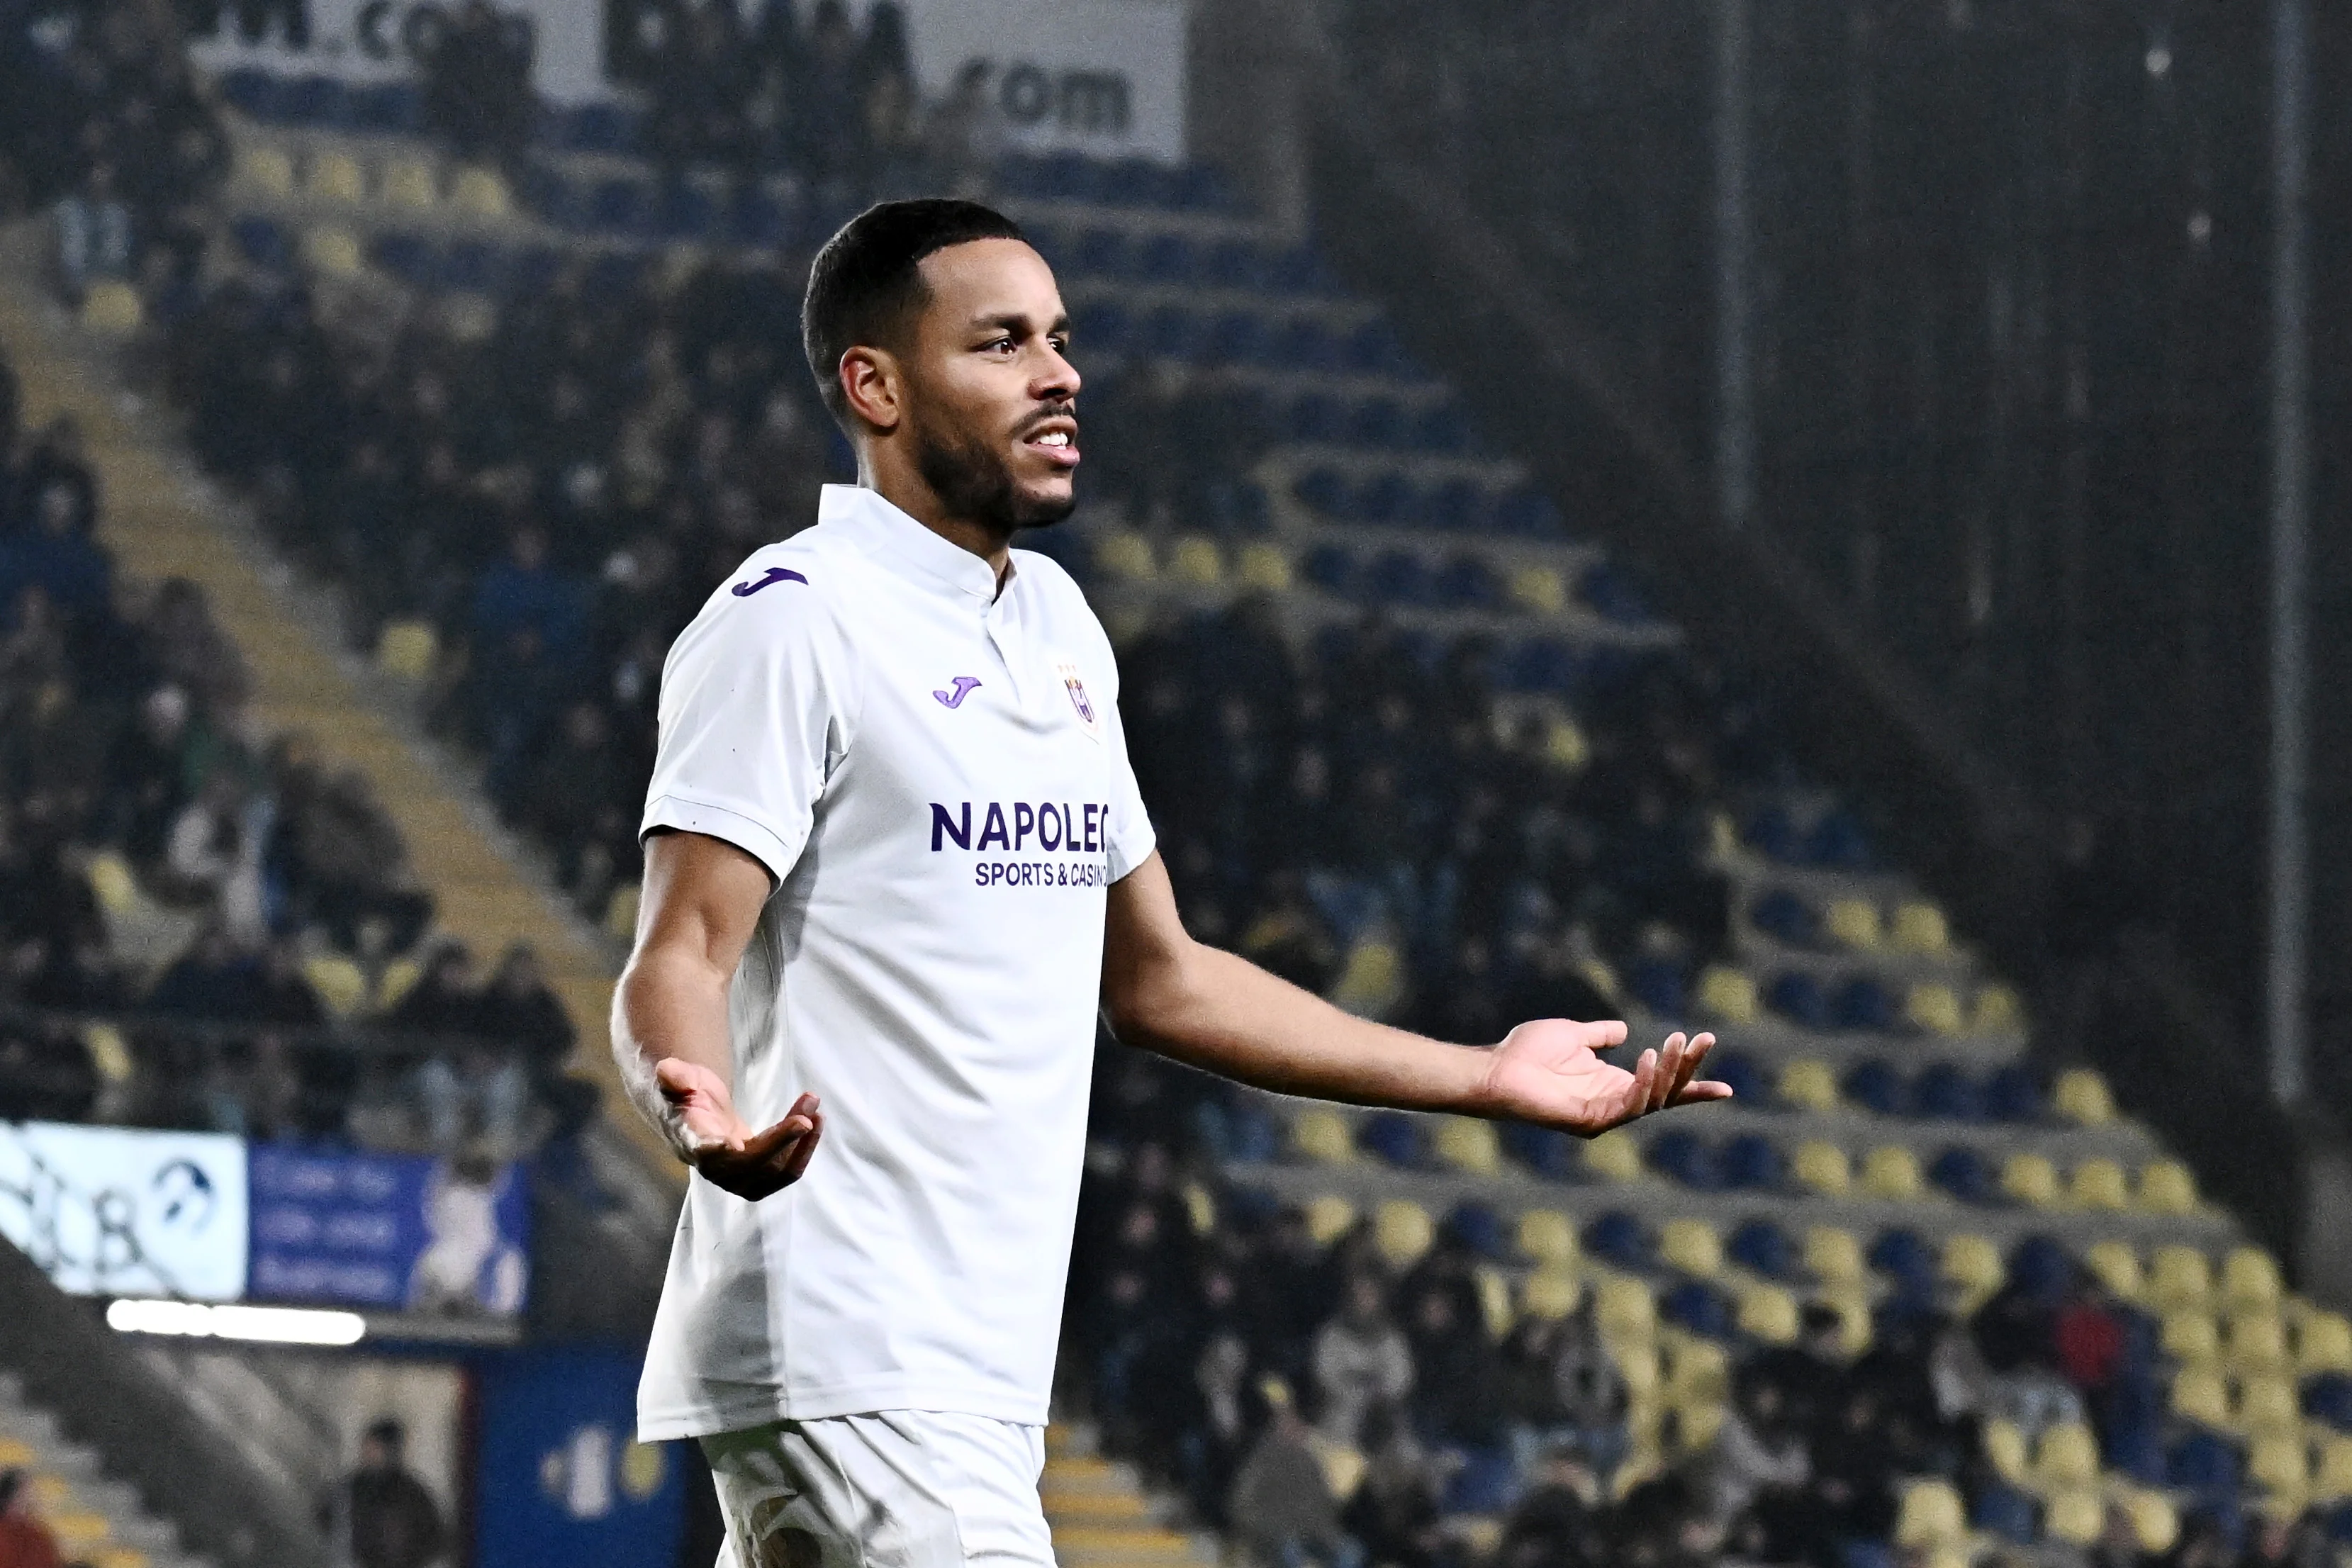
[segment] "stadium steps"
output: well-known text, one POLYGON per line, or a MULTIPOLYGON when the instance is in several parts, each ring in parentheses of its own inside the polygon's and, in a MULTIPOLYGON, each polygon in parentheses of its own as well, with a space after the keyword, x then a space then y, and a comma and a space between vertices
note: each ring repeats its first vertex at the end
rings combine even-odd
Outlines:
POLYGON ((66 1438, 54 1416, 28 1401, 14 1375, 0 1373, 0 1470, 25 1470, 33 1509, 57 1538, 63 1560, 94 1568, 201 1568, 205 1561, 183 1552, 173 1526, 146 1512, 134 1488, 104 1477, 96 1451, 66 1438))
POLYGON ((183 575, 204 589, 218 623, 252 666, 254 718, 264 731, 306 731, 332 763, 365 771, 405 838, 415 871, 435 898, 437 931, 464 941, 488 961, 515 940, 538 950, 580 1037, 573 1070, 602 1087, 614 1124, 648 1156, 645 1163, 675 1182, 676 1163, 649 1129, 626 1110, 605 1044, 615 967, 611 953, 539 885, 504 841, 490 811, 397 723, 354 662, 342 659, 297 605, 301 585, 240 535, 232 515, 145 401, 122 390, 111 366, 43 300, 35 226, 21 225, 0 248, 0 336, 23 384, 28 427, 68 414, 79 423, 105 498, 100 533, 125 575, 150 580, 183 575))
POLYGON ((1040 1483, 1041 1501, 1053 1534, 1056 1560, 1066 1568, 1195 1568, 1216 1562, 1216 1552, 1208 1541, 1166 1526, 1130 1468, 1094 1453, 1091 1433, 1066 1424, 1057 1424, 1048 1428, 1046 1466, 1040 1483))

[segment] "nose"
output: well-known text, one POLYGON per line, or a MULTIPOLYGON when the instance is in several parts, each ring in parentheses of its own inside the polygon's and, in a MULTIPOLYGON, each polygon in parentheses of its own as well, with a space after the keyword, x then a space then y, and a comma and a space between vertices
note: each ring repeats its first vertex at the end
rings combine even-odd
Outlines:
POLYGON ((1060 350, 1054 347, 1050 342, 1044 344, 1045 357, 1039 376, 1033 385, 1033 395, 1039 401, 1066 401, 1075 397, 1081 388, 1082 379, 1076 368, 1060 350))

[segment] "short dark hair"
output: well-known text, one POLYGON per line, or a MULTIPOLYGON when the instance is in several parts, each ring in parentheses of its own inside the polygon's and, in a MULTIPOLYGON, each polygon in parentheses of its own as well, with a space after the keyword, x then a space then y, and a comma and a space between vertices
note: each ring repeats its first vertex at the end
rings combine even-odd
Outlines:
POLYGON ((848 222, 822 247, 812 263, 802 314, 803 347, 826 406, 845 430, 854 434, 853 420, 838 375, 842 355, 854 345, 890 343, 927 296, 918 267, 925 258, 952 246, 986 238, 1027 239, 1015 222, 982 204, 953 198, 920 198, 876 204, 848 222))

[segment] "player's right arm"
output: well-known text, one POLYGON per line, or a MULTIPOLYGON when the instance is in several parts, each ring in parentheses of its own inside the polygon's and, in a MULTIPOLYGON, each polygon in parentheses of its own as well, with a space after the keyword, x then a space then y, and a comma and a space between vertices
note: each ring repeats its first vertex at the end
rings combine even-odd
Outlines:
POLYGON ((720 1188, 748 1199, 761 1199, 799 1179, 820 1142, 824 1121, 815 1095, 802 1094, 782 1120, 763 1131, 744 1125, 731 1102, 732 1051, 727 1001, 731 980, 772 885, 761 861, 723 839, 688 831, 658 831, 648 837, 635 949, 615 990, 611 1037, 622 1079, 633 1105, 660 1131, 677 1155, 720 1188))

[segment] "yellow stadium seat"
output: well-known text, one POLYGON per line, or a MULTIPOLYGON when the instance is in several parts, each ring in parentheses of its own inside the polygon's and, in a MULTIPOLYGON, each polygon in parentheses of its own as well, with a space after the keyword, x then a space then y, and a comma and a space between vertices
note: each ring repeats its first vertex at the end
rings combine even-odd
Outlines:
POLYGON ((1859 1357, 1871 1349, 1874 1330, 1872 1297, 1867 1287, 1857 1285, 1822 1291, 1816 1301, 1836 1313, 1839 1320, 1838 1342, 1844 1353, 1851 1357, 1859 1357))
POLYGON ((1777 1087, 1779 1097, 1790 1104, 1818 1112, 1826 1112, 1835 1109, 1841 1100, 1836 1079, 1827 1063, 1814 1058, 1799 1058, 1790 1062, 1782 1070, 1777 1087))
POLYGON ((1305 1215, 1309 1237, 1319 1246, 1328 1247, 1351 1229, 1356 1223, 1356 1212, 1352 1204, 1339 1195, 1325 1194, 1313 1198, 1306 1206, 1305 1215))
POLYGON ((1714 1228, 1704 1221, 1688 1217, 1668 1220, 1660 1230, 1659 1256, 1669 1267, 1699 1278, 1711 1278, 1723 1268, 1722 1241, 1714 1228))
POLYGON ((2094 1244, 2085 1254, 2084 1261, 2092 1273, 2114 1295, 2126 1302, 2137 1302, 2146 1288, 2139 1258, 2129 1244, 2113 1237, 2094 1244))
POLYGON ((2150 1489, 2134 1488, 2120 1497, 2142 1552, 2159 1556, 2170 1552, 2179 1540, 2180 1526, 2179 1512, 2171 1500, 2162 1492, 2150 1489))
POLYGON ((83 299, 80 320, 84 328, 93 332, 119 336, 135 333, 143 322, 143 301, 131 285, 118 281, 103 281, 91 284, 83 299))
POLYGON ((1426 1207, 1410 1200, 1393 1199, 1381 1203, 1375 1213, 1373 1238, 1376 1250, 1391 1267, 1401 1270, 1410 1267, 1427 1252, 1435 1237, 1435 1226, 1426 1207))
POLYGON ((2352 1497, 2352 1436, 2336 1436, 2324 1439, 2319 1447, 2312 1483, 2313 1500, 2324 1504, 2336 1503, 2352 1497))
POLYGON ((1567 605, 1567 587, 1561 574, 1550 565, 1537 563, 1518 566, 1509 574, 1508 595, 1512 603, 1533 614, 1549 616, 1560 614, 1567 605))
POLYGON ((1913 985, 1906 995, 1906 1018, 1916 1027, 1937 1036, 1951 1037, 1963 1033, 1963 1018, 1958 996, 1948 984, 1928 982, 1913 985))
POLYGON ((1204 1184, 1195 1181, 1186 1184, 1181 1194, 1191 1228, 1195 1236, 1205 1237, 1214 1234, 1217 1223, 1217 1210, 1214 1196, 1204 1184))
POLYGON ((2115 1111, 2106 1080, 2094 1069, 2076 1068, 2060 1073, 2053 1086, 2053 1106, 2060 1115, 2078 1124, 2087 1126, 2105 1125, 2114 1120, 2115 1111))
POLYGON ((1942 1279, 1956 1287, 1965 1304, 1961 1310, 1969 1312, 1998 1290, 2005 1279, 2005 1266, 1998 1247, 1984 1236, 1963 1233, 1948 1237, 1942 1250, 1939 1270, 1942 1279))
POLYGON ((2162 1215, 2185 1215, 2196 1213, 2200 1203, 2194 1176, 2188 1167, 2175 1160, 2158 1160, 2142 1168, 2139 1177, 2137 1199, 2140 1209, 2162 1215))
MULTIPOLYGON (((111 1086, 127 1085, 137 1068, 127 1040, 119 1027, 104 1022, 91 1022, 82 1026, 81 1037, 86 1053, 103 1083, 111 1086)), ((0 1469, 7 1467, 0 1463, 0 1469)))
POLYGON ((352 959, 332 953, 320 953, 306 960, 301 967, 308 987, 329 1012, 338 1018, 347 1017, 362 1009, 367 1000, 368 984, 365 974, 352 959))
POLYGON ((1860 1240, 1853 1232, 1840 1227, 1816 1226, 1807 1232, 1802 1258, 1806 1268, 1824 1284, 1841 1285, 1863 1282, 1865 1278, 1865 1261, 1860 1240))
POLYGON ((2059 1422, 2044 1430, 2035 1447, 2032 1473, 2037 1485, 2050 1490, 2092 1484, 2099 1478, 2100 1461, 2096 1441, 2088 1426, 2079 1422, 2059 1422))
POLYGON ((2238 1314, 2230 1320, 2223 1338, 2222 1353, 2229 1369, 2239 1377, 2278 1372, 2289 1363, 2284 1323, 2276 1314, 2255 1311, 2238 1314))
POLYGON ((1170 554, 1168 575, 1171 581, 1190 586, 1213 587, 1220 584, 1225 576, 1223 557, 1214 540, 1190 535, 1176 541, 1170 554))
POLYGON ((0 1435, 0 1468, 19 1468, 31 1465, 37 1457, 31 1447, 21 1438, 0 1435))
POLYGON ((255 194, 268 197, 281 199, 291 196, 294 187, 294 168, 291 159, 283 152, 273 147, 249 146, 241 150, 236 160, 236 176, 237 184, 255 194))
POLYGON ((1117 531, 1107 534, 1097 542, 1093 553, 1095 565, 1107 576, 1120 581, 1145 582, 1154 578, 1157 570, 1151 544, 1142 534, 1129 531, 1117 531))
POLYGON ((1490 1265, 1480 1265, 1473 1275, 1477 1288, 1482 1319, 1490 1339, 1499 1342, 1508 1335, 1516 1318, 1516 1309, 1509 1281, 1501 1270, 1490 1265))
POLYGON ((2305 1446, 2299 1438, 2282 1436, 2257 1438, 2248 1448, 2247 1478, 2276 1499, 2298 1508, 2310 1485, 2305 1446))
POLYGON ((2224 1261, 2220 1284, 2224 1308, 2231 1313, 2276 1312, 2281 1305, 2284 1289, 2277 1263, 2267 1252, 2259 1247, 2247 1246, 2235 1248, 2224 1261))
POLYGON ((424 208, 434 206, 436 200, 436 182, 434 171, 429 163, 418 159, 403 157, 392 160, 383 170, 383 195, 385 202, 395 206, 424 208))
POLYGON ((92 893, 105 913, 116 916, 125 915, 138 908, 143 900, 127 859, 118 852, 110 849, 100 851, 92 856, 87 865, 86 876, 92 893))
POLYGON ((358 161, 347 153, 329 150, 314 155, 309 162, 307 184, 308 194, 314 197, 326 200, 356 203, 364 196, 364 177, 358 161))
POLYGON ((430 676, 437 659, 437 635, 432 622, 420 619, 389 620, 380 631, 376 651, 376 665, 383 673, 402 679, 423 680, 430 676))
POLYGON ((1629 1133, 1613 1131, 1590 1140, 1583 1149, 1583 1164, 1587 1170, 1599 1176, 1616 1181, 1633 1180, 1640 1175, 1643 1169, 1640 1148, 1629 1133))
POLYGON ((2113 1159, 2099 1157, 2084 1161, 2075 1167, 2069 1179, 2067 1195, 2070 1205, 2080 1209, 2118 1213, 2129 1205, 2128 1184, 2122 1166, 2113 1159))
POLYGON ((2059 1196, 2059 1184, 2054 1166, 2047 1157, 2036 1152, 2025 1152, 2012 1155, 2004 1164, 2001 1179, 2002 1192, 2014 1201, 2036 1207, 2047 1207, 2055 1204, 2059 1196))
POLYGON ((1801 1184, 1823 1196, 1843 1196, 1853 1184, 1850 1163, 1844 1151, 1837 1145, 1821 1141, 1810 1141, 1800 1145, 1792 1163, 1792 1173, 1801 1184))
POLYGON ((1701 975, 1697 1001, 1701 1013, 1715 1022, 1737 1026, 1755 1024, 1759 1011, 1757 989, 1754 981, 1745 971, 1721 964, 1708 966, 1701 975))
POLYGON ((2170 1394, 2170 1408, 2179 1417, 2210 1427, 2226 1430, 2232 1423, 2226 1382, 2217 1368, 2208 1364, 2191 1364, 2183 1366, 2174 1376, 2170 1394))
POLYGON ((1964 1544, 1968 1534, 1965 1510, 1959 1494, 1949 1482, 1937 1479, 1913 1480, 1902 1493, 1895 1531, 1895 1545, 1906 1550, 1929 1550, 1964 1544))
POLYGON ((2105 1529, 2105 1506, 2099 1491, 2090 1485, 2076 1485, 2053 1492, 2046 1499, 2043 1516, 2043 1531, 2052 1540, 2084 1548, 2098 1541, 2105 1529))
POLYGON ((2160 1344, 2166 1354, 2185 1364, 2210 1364, 2219 1358, 2219 1336, 2212 1317, 2193 1310, 2182 1310, 2167 1314, 2162 1321, 2160 1344))
POLYGON ((2295 1384, 2284 1376, 2253 1376, 2242 1381, 2232 1416, 2237 1429, 2258 1437, 2267 1435, 2299 1435, 2303 1419, 2295 1384))
POLYGON ((2153 1253, 2148 1293, 2150 1304, 2161 1312, 2205 1309, 2213 1294, 2210 1264, 2204 1253, 2185 1245, 2174 1243, 2159 1246, 2153 1253))
POLYGON ((1338 1165, 1351 1163, 1355 1157, 1353 1131, 1349 1119, 1339 1111, 1321 1107, 1307 1107, 1299 1110, 1291 1124, 1290 1140, 1293 1150, 1302 1157, 1316 1163, 1338 1165))
POLYGON ((490 219, 502 219, 511 215, 512 200, 505 181, 495 170, 471 165, 459 170, 453 184, 450 204, 457 210, 469 215, 490 219))
POLYGON ((1542 754, 1545 763, 1562 774, 1571 775, 1580 773, 1591 760, 1591 745, 1582 730, 1568 715, 1553 712, 1546 715, 1543 722, 1542 754))
POLYGON ((1333 1500, 1342 1502, 1351 1497, 1360 1483, 1369 1463, 1362 1453, 1351 1445, 1326 1442, 1317 1446, 1314 1451, 1323 1471, 1326 1484, 1333 1500))
POLYGON ((1987 1461, 1998 1475, 2013 1485, 2025 1486, 2031 1475, 2028 1439, 2021 1427, 2013 1421, 2004 1417, 1993 1417, 1983 1423, 1981 1447, 1987 1461))
POLYGON ((349 230, 327 225, 307 230, 301 241, 303 256, 310 266, 329 277, 348 278, 356 276, 363 268, 364 261, 359 243, 349 230))
POLYGON ((1624 1276, 1611 1276, 1601 1280, 1596 1290, 1595 1321, 1603 1334, 1612 1339, 1644 1343, 1654 1340, 1656 1321, 1655 1300, 1647 1285, 1643 1280, 1624 1276))
POLYGON ((1582 1286, 1577 1276, 1562 1266, 1549 1265, 1533 1271, 1521 1286, 1520 1310, 1528 1316, 1545 1321, 1559 1321, 1575 1311, 1582 1298, 1582 1286))
POLYGON ((2300 1375, 2310 1376, 2326 1373, 2352 1373, 2352 1320, 2335 1312, 2315 1312, 2304 1319, 2295 1339, 2295 1369, 2300 1375))
POLYGON ((1242 586, 1249 589, 1277 594, 1287 592, 1294 584, 1289 559, 1278 546, 1263 542, 1255 542, 1243 547, 1238 555, 1236 575, 1242 586))
POLYGON ((1922 1196, 1922 1179, 1917 1157, 1909 1147, 1898 1145, 1884 1145, 1871 1150, 1864 1160, 1859 1185, 1864 1194, 1885 1201, 1916 1202, 1922 1196))
POLYGON ((1471 1175, 1494 1175, 1502 1168, 1499 1143, 1493 1123, 1475 1118, 1451 1116, 1439 1119, 1432 1140, 1432 1152, 1439 1163, 1471 1175))
POLYGON ((1891 944, 1897 952, 1923 955, 1939 955, 1948 952, 1951 944, 1948 923, 1941 909, 1931 903, 1916 900, 1905 901, 1895 911, 1891 933, 1891 944))
POLYGON ((146 1552, 134 1548, 117 1546, 110 1546, 95 1552, 88 1560, 90 1568, 148 1568, 150 1560, 146 1552))
POLYGON ((1791 1343, 1798 1336, 1801 1321, 1797 1302, 1790 1292, 1775 1286, 1759 1286, 1747 1290, 1739 1299, 1736 1321, 1739 1330, 1763 1343, 1779 1345, 1791 1343))
POLYGON ((1737 827, 1728 813, 1719 808, 1709 814, 1706 820, 1707 847, 1706 859, 1718 866, 1738 858, 1743 853, 1737 827))
POLYGON ((422 962, 414 958, 394 959, 386 964, 379 979, 376 1002, 379 1010, 387 1010, 396 1005, 415 985, 422 973, 422 962))
POLYGON ((1658 1394, 1663 1380, 1660 1356, 1654 1338, 1644 1339, 1635 1335, 1609 1335, 1604 1347, 1624 1383, 1631 1405, 1653 1418, 1659 1408, 1658 1394))
POLYGON ((1517 1244, 1521 1255, 1540 1266, 1549 1264, 1573 1267, 1580 1258, 1580 1243, 1572 1221, 1561 1210, 1532 1209, 1521 1213, 1517 1226, 1517 1244))
POLYGON ((1829 935, 1848 949, 1862 952, 1874 952, 1883 945, 1885 939, 1883 918, 1877 905, 1864 900, 1848 898, 1832 900, 1825 912, 1825 925, 1829 935))
POLYGON ((2023 1007, 2017 993, 2005 985, 1989 984, 1979 988, 1972 1000, 1969 1022, 1969 1033, 1979 1036, 2012 1035, 2022 1029, 2025 1023, 2023 1007))
POLYGON ((626 942, 634 940, 641 901, 641 888, 637 882, 616 884, 607 900, 602 920, 602 927, 606 936, 617 942, 626 942))
POLYGON ((1674 1342, 1665 1387, 1670 1397, 1677 1402, 1717 1402, 1727 1396, 1730 1387, 1729 1354, 1719 1342, 1686 1336, 1674 1342))
POLYGON ((1403 962, 1395 946, 1376 937, 1360 941, 1349 952, 1337 982, 1333 984, 1328 999, 1342 1009, 1363 1017, 1378 1019, 1399 1002, 1405 986, 1403 962))
POLYGON ((1675 1415, 1677 1433, 1675 1447, 1678 1454, 1686 1455, 1703 1453, 1712 1446, 1719 1434, 1727 1417, 1727 1408, 1721 1400, 1696 1400, 1674 1404, 1670 1407, 1675 1415))

